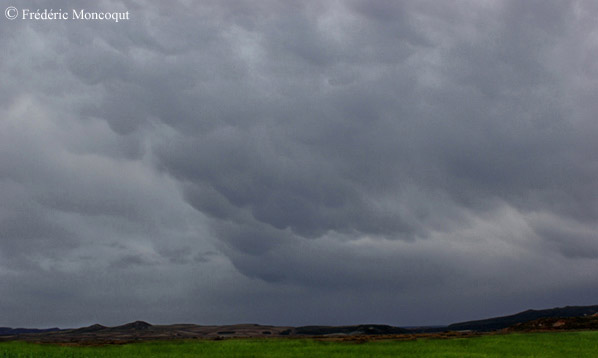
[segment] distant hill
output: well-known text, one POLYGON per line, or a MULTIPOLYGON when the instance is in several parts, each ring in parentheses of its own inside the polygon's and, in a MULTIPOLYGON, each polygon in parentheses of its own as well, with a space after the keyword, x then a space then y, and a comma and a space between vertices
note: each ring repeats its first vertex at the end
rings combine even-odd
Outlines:
POLYGON ((37 333, 50 332, 59 331, 60 329, 58 328, 40 329, 18 328, 0 327, 0 336, 14 335, 30 333, 37 333))
POLYGON ((75 329, 33 329, 0 327, 0 341, 19 340, 38 342, 120 343, 144 340, 198 339, 216 339, 250 337, 318 337, 348 339, 363 337, 370 339, 377 337, 406 337, 410 339, 415 335, 455 336, 455 334, 476 335, 483 332, 505 329, 512 331, 598 329, 598 305, 594 306, 571 306, 541 310, 529 310, 512 315, 452 324, 448 326, 436 326, 403 328, 378 324, 367 324, 344 326, 304 326, 300 327, 278 326, 267 326, 255 324, 242 324, 218 326, 214 325, 208 326, 188 324, 155 325, 142 321, 137 321, 118 326, 108 327, 98 324, 75 329), (454 331, 473 331, 468 333, 454 331))
POLYGON ((509 331, 542 331, 575 330, 594 330, 598 329, 598 314, 593 314, 593 315, 577 317, 552 317, 542 318, 526 322, 518 323, 508 328, 509 331))
MULTIPOLYGON (((152 325, 146 322, 142 321, 137 321, 119 326, 109 328, 105 328, 108 330, 117 332, 122 331, 136 331, 145 330, 149 329, 153 327, 152 325)), ((101 326, 99 325, 94 325, 97 326, 101 326)))
POLYGON ((191 324, 154 325, 141 321, 137 321, 126 324, 112 327, 95 324, 87 327, 39 332, 34 330, 33 332, 25 331, 7 330, 7 334, 0 337, 0 341, 13 340, 21 340, 37 342, 58 343, 62 342, 99 343, 119 343, 146 340, 164 340, 197 338, 208 339, 217 339, 233 337, 252 337, 281 336, 281 332, 287 331, 294 327, 265 326, 254 324, 243 324, 220 326, 206 326, 191 324))
POLYGON ((162 340, 192 338, 213 339, 240 337, 252 337, 325 336, 329 337, 389 335, 410 334, 409 330, 397 327, 376 324, 347 326, 311 326, 297 327, 275 326, 264 326, 256 324, 241 324, 221 326, 205 326, 190 324, 154 325, 141 321, 130 323, 113 327, 107 327, 97 324, 81 328, 49 331, 43 332, 18 332, 13 331, 3 337, 4 340, 11 340, 15 339, 42 342, 100 342, 109 343, 145 340, 162 340))
POLYGON ((282 333, 285 334, 300 335, 316 336, 323 335, 362 335, 403 334, 410 333, 409 330, 402 328, 385 325, 372 324, 370 325, 338 326, 308 326, 298 327, 282 333))
POLYGON ((502 329, 521 323, 536 320, 542 318, 555 317, 560 318, 589 316, 598 313, 598 305, 594 306, 568 306, 560 308, 556 308, 540 310, 528 310, 512 315, 473 321, 462 322, 449 325, 446 329, 453 331, 471 330, 474 331, 490 331, 502 329))

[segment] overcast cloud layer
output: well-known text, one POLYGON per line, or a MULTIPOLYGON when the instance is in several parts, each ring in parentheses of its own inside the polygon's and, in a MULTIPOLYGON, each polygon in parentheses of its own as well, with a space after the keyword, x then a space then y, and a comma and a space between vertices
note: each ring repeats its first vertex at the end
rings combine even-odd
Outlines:
MULTIPOLYGON (((440 324, 553 306, 598 304, 598 5, 592 1, 155 1, 97 1, 88 11, 130 11, 130 22, 0 20, 0 326, 79 326, 94 323, 114 325, 140 319, 155 323, 188 322, 210 324, 249 322, 280 325, 379 323, 398 325, 440 324)), ((81 1, 0 1, 1 8, 80 9, 81 1)))

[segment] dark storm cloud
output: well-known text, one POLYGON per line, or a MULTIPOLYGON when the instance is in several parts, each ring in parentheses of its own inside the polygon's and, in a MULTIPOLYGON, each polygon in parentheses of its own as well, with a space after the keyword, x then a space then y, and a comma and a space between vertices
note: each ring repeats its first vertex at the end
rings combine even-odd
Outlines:
MULTIPOLYGON (((317 23, 325 20, 301 12, 289 23, 274 22, 277 32, 266 21, 254 36, 260 39, 252 51, 264 53, 254 71, 241 76, 235 84, 251 94, 231 92, 216 100, 234 108, 240 100, 249 113, 239 108, 230 122, 226 108, 221 122, 213 122, 214 129, 181 136, 179 148, 172 146, 157 152, 163 166, 198 190, 215 191, 203 202, 197 193, 191 201, 203 212, 208 206, 220 209, 228 204, 241 211, 249 211, 254 219, 281 230, 289 228, 300 236, 316 237, 328 231, 356 230, 365 233, 403 233, 426 229, 426 222, 404 223, 406 215, 398 210, 406 191, 436 189, 466 208, 480 209, 496 200, 506 200, 512 205, 527 210, 569 190, 575 190, 568 181, 572 171, 577 171, 581 181, 590 181, 589 175, 559 156, 578 155, 576 130, 565 117, 558 79, 553 76, 544 58, 553 47, 544 40, 557 38, 567 15, 544 25, 532 7, 508 3, 495 12, 505 20, 465 41, 457 38, 445 49, 440 39, 436 45, 423 26, 400 20, 405 16, 401 9, 385 9, 383 4, 356 4, 349 8, 337 9, 357 18, 370 20, 367 29, 376 29, 386 23, 401 23, 405 31, 398 29, 382 43, 369 43, 368 54, 358 59, 347 58, 356 73, 354 82, 337 89, 326 84, 327 75, 346 59, 341 55, 350 48, 359 53, 363 48, 359 36, 340 39, 329 51, 339 54, 327 61, 308 61, 305 52, 281 45, 304 40, 301 29, 309 27, 310 46, 331 39, 335 31, 318 31, 317 23), (262 98, 254 98, 252 94, 264 90, 252 78, 269 78, 280 86, 277 93, 263 93, 262 98), (441 86, 423 86, 416 70, 436 70, 441 86), (422 68, 417 59, 438 51, 442 61, 440 68, 422 68), (410 55, 397 58, 389 67, 381 54, 389 48, 406 48, 410 55), (380 210, 378 199, 384 199, 390 203, 380 210), (283 77, 277 70, 283 66, 288 68, 283 77), (259 108, 263 114, 257 116, 252 108, 259 108)), ((562 3, 542 6, 547 18, 563 12, 562 3)), ((213 97, 203 101, 212 107, 213 97)), ((199 91, 197 99, 200 104, 204 97, 199 91)))
MULTIPOLYGON (((252 27, 246 45, 259 55, 257 65, 249 57, 243 64, 253 67, 236 81, 244 91, 230 91, 218 101, 234 108, 240 100, 247 110, 238 110, 232 120, 226 109, 212 130, 181 134, 178 144, 156 149, 161 166, 185 182, 186 199, 197 209, 215 218, 215 235, 229 246, 224 251, 242 273, 272 281, 309 282, 300 278, 305 269, 282 265, 294 256, 278 248, 335 232, 350 240, 365 234, 405 240, 424 239, 435 231, 450 231, 469 226, 472 215, 492 215, 504 203, 525 214, 545 211, 580 222, 593 223, 596 218, 596 198, 584 196, 593 185, 595 171, 576 162, 585 152, 582 132, 589 128, 577 126, 571 115, 565 87, 552 62, 556 42, 574 39, 573 7, 559 2, 530 5, 508 2, 487 10, 488 24, 481 23, 459 38, 459 24, 468 20, 466 13, 457 13, 455 18, 440 18, 424 4, 404 3, 390 9, 386 3, 356 3, 314 14, 308 5, 287 22, 285 13, 270 15, 275 31, 268 22, 252 27), (447 22, 448 34, 431 33, 417 18, 447 22), (344 33, 350 24, 368 34, 344 33), (334 28, 323 26, 338 17, 334 28)), ((356 280, 352 271, 322 269, 322 274, 332 272, 331 281, 356 280)), ((347 256, 323 255, 338 267, 343 260, 353 261, 347 256)), ((551 235, 543 232, 540 239, 550 241, 551 235)), ((399 272, 412 265, 405 264, 395 268, 399 272)), ((381 273, 373 270, 368 277, 378 277, 381 273)), ((203 102, 213 107, 212 97, 203 102)))
MULTIPOLYGON (((596 9, 588 2, 426 2, 344 1, 335 3, 270 1, 211 1, 173 3, 124 1, 98 4, 100 9, 131 11, 132 21, 117 24, 2 21, 0 43, 8 55, 1 65, 0 178, 0 246, 2 289, 17 287, 11 299, 0 306, 4 312, 19 312, 19 300, 79 307, 62 320, 58 313, 26 318, 31 324, 92 322, 119 323, 124 318, 169 321, 251 322, 288 324, 378 322, 401 324, 437 323, 502 313, 537 305, 588 303, 597 289, 591 278, 598 204, 596 200, 596 107, 594 103, 597 47, 594 37, 596 9), (98 316, 88 317, 85 307, 95 307, 98 316), (430 298, 444 293, 443 305, 430 298), (57 282, 53 289, 41 282, 57 282), (114 312, 132 309, 126 316, 114 312), (40 294, 30 293, 37 283, 40 294)), ((29 7, 77 7, 68 2, 49 3, 39 1, 29 7)))

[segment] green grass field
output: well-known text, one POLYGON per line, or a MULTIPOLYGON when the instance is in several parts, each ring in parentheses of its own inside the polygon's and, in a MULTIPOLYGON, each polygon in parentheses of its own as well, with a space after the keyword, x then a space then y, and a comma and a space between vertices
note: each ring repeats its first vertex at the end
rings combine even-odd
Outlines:
POLYGON ((139 343, 123 345, 93 346, 78 347, 18 342, 8 342, 0 343, 0 358, 19 357, 53 358, 104 357, 270 357, 431 357, 439 358, 488 357, 598 357, 598 331, 588 332, 531 333, 500 335, 492 335, 470 338, 438 339, 421 339, 414 341, 379 341, 364 343, 329 342, 299 339, 238 339, 218 341, 192 341, 139 343))

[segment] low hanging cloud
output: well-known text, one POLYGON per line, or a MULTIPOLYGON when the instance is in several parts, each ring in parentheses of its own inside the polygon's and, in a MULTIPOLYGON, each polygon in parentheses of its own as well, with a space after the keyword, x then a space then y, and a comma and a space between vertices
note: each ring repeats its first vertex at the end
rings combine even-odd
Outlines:
MULTIPOLYGON (((131 20, 117 23, 2 21, 0 43, 10 56, 0 64, 0 269, 2 291, 11 293, 0 304, 8 325, 74 325, 99 322, 107 325, 137 318, 156 322, 319 324, 379 322, 401 325, 445 323, 538 307, 572 304, 593 304, 598 212, 597 189, 595 79, 598 75, 595 19, 598 9, 589 2, 427 2, 343 1, 334 3, 271 1, 256 3, 237 1, 162 4, 156 1, 110 1, 97 4, 98 11, 131 11, 131 20), (36 305, 48 308, 43 315, 26 311, 36 305)), ((72 3, 37 1, 30 8, 73 7, 72 3)))

